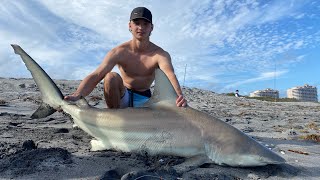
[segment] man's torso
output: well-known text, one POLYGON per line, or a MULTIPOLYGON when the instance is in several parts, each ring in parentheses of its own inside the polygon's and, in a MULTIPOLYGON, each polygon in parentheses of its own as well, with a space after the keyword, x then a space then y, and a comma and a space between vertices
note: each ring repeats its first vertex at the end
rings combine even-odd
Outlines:
POLYGON ((159 53, 161 53, 162 49, 152 43, 144 52, 135 52, 131 50, 129 42, 128 42, 119 46, 121 56, 119 58, 118 65, 124 84, 127 88, 132 89, 138 91, 144 91, 149 89, 154 79, 154 70, 158 67, 158 63, 159 53))

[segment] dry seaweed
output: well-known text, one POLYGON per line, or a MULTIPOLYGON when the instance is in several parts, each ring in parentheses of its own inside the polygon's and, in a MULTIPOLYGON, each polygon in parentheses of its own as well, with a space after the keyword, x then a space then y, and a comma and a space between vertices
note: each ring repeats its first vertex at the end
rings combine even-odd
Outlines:
POLYGON ((320 142, 320 135, 316 134, 307 134, 309 135, 301 136, 302 139, 307 140, 311 140, 316 142, 320 142))
POLYGON ((297 150, 292 150, 290 149, 287 151, 292 152, 305 155, 309 155, 309 153, 297 150))

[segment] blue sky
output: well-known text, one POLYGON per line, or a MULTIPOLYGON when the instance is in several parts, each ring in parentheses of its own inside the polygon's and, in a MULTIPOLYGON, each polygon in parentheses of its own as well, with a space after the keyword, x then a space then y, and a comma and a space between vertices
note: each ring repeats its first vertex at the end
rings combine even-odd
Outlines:
POLYGON ((160 46, 171 54, 176 74, 181 84, 190 87, 196 87, 215 91, 219 93, 232 92, 239 88, 240 94, 246 95, 253 91, 269 88, 278 89, 282 97, 286 95, 286 89, 307 84, 320 87, 320 1, 314 0, 262 0, 258 1, 252 0, 178 1, 172 0, 152 1, 98 0, 94 1, 86 0, 79 1, 73 0, 47 0, 43 1, 31 0, 2 0, 0 8, 0 77, 32 77, 21 61, 13 52, 9 44, 18 44, 23 48, 55 79, 82 79, 98 66, 107 52, 114 47, 131 39, 131 35, 128 29, 129 16, 132 9, 138 6, 145 6, 153 12, 154 29, 150 40, 160 46), (183 82, 186 66, 186 76, 183 82))

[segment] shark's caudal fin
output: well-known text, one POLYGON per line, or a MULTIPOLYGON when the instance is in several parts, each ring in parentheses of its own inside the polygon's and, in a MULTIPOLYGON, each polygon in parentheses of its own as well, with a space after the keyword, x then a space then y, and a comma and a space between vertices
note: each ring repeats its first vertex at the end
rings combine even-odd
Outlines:
POLYGON ((61 92, 54 82, 53 81, 48 75, 30 56, 18 45, 13 44, 11 45, 13 48, 15 53, 21 56, 22 59, 28 69, 31 73, 33 78, 41 92, 43 102, 39 109, 30 117, 32 118, 42 118, 54 113, 56 108, 59 108, 63 100, 63 96, 61 92))
POLYGON ((30 118, 35 119, 44 118, 54 113, 55 112, 57 111, 49 105, 43 102, 42 103, 38 109, 32 114, 30 118))
POLYGON ((176 106, 176 102, 177 95, 173 87, 168 78, 161 69, 156 69, 155 74, 155 82, 154 91, 152 96, 149 101, 146 102, 144 106, 151 106, 151 105, 156 103, 165 102, 167 106, 168 105, 172 105, 176 106))

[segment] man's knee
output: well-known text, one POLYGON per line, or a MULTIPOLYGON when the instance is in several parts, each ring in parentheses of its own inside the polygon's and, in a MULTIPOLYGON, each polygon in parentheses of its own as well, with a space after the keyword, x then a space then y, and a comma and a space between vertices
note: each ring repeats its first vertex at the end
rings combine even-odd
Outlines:
POLYGON ((107 74, 104 79, 104 84, 111 85, 117 83, 122 83, 122 79, 120 75, 118 73, 114 72, 111 72, 107 74))
POLYGON ((111 72, 107 74, 104 79, 104 92, 106 103, 109 108, 119 108, 120 106, 120 101, 121 97, 124 93, 125 87, 124 89, 123 81, 121 77, 118 73, 112 72, 111 72))

